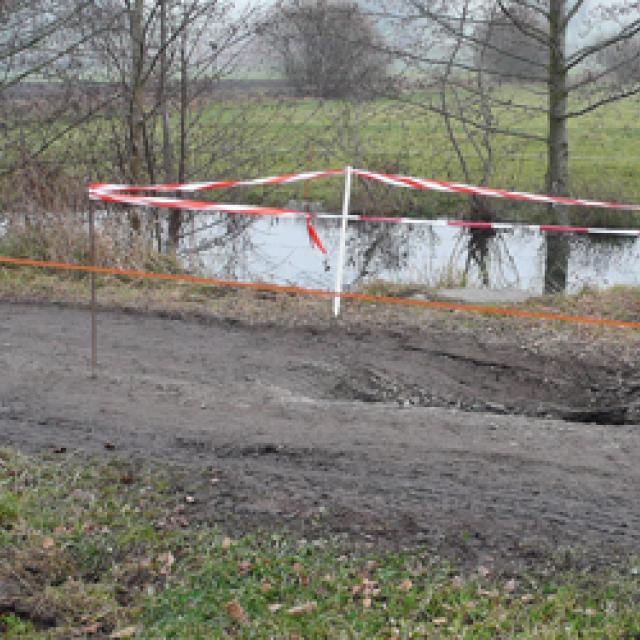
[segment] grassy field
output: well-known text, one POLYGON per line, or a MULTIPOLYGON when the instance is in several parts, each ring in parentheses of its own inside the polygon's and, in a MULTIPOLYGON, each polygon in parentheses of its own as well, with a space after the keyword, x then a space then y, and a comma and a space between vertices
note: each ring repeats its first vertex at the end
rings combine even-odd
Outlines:
POLYGON ((577 574, 561 569, 563 558, 541 570, 519 575, 495 575, 481 566, 465 573, 424 549, 389 552, 352 546, 342 539, 299 540, 283 531, 231 538, 228 532, 207 525, 198 518, 198 497, 189 493, 187 480, 179 469, 160 469, 111 458, 108 451, 102 459, 84 459, 60 450, 44 456, 25 456, 4 449, 0 453, 0 630, 5 638, 135 637, 140 638, 493 638, 636 638, 640 632, 640 590, 637 577, 640 567, 633 563, 606 571, 577 574))
MULTIPOLYGON (((404 96, 414 105, 383 99, 355 103, 306 99, 238 96, 200 102, 193 112, 193 133, 187 162, 191 180, 268 175, 311 168, 334 168, 350 164, 375 170, 398 172, 447 180, 465 179, 441 117, 421 107, 438 99, 429 93, 404 96)), ((639 102, 636 97, 623 102, 613 103, 570 122, 570 155, 571 187, 574 195, 622 201, 640 201, 640 184, 636 178, 640 155, 636 143, 639 102)), ((536 191, 544 191, 546 164, 545 142, 496 134, 492 140, 493 169, 489 184, 499 187, 536 191)), ((86 126, 63 136, 43 157, 53 162, 68 157, 70 167, 75 153, 91 157, 91 174, 106 181, 114 179, 112 125, 121 126, 113 114, 109 118, 89 121, 86 126)), ((428 215, 457 213, 468 207, 466 199, 430 193, 409 197, 409 193, 357 185, 353 197, 354 209, 396 211, 428 215)), ((528 106, 528 111, 500 105, 493 113, 496 127, 538 136, 546 135, 545 96, 540 92, 505 86, 495 93, 501 101, 528 106)), ((260 189, 244 194, 226 193, 222 197, 277 204, 304 197, 323 201, 328 208, 338 209, 341 198, 341 180, 334 179, 311 184, 306 190, 301 184, 293 187, 260 189)), ((453 127, 462 152, 468 162, 471 182, 480 180, 480 159, 460 124, 453 127)), ((508 207, 507 218, 535 219, 541 215, 530 206, 508 207)), ((624 224, 630 214, 598 212, 597 219, 608 224, 624 224)), ((590 224, 595 218, 590 212, 574 212, 574 218, 590 224)), ((35 144, 38 128, 26 135, 27 144, 35 144)), ((575 98, 570 108, 579 108, 584 102, 575 98)), ((491 202, 493 210, 501 205, 491 202)))

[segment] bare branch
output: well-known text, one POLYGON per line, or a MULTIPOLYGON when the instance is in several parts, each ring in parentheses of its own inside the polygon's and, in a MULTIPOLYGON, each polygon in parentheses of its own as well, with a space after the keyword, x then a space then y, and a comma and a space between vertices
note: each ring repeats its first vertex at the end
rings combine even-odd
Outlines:
POLYGON ((544 46, 549 46, 549 37, 544 31, 535 27, 535 25, 526 25, 504 4, 503 0, 497 0, 499 6, 504 15, 506 15, 515 27, 524 35, 535 40, 544 46))
POLYGON ((564 119, 567 119, 581 116, 591 112, 605 105, 636 95, 640 94, 640 84, 633 88, 607 96, 595 102, 584 108, 567 113, 564 119))
POLYGON ((576 52, 567 58, 566 70, 571 70, 590 56, 596 54, 609 47, 620 42, 627 41, 640 32, 640 18, 626 26, 618 33, 586 47, 576 52))

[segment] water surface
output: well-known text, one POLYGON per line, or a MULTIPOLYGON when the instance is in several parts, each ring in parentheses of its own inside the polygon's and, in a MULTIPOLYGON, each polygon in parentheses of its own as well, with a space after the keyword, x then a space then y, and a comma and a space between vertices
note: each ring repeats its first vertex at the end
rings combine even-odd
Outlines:
MULTIPOLYGON (((513 288, 534 294, 543 293, 546 249, 546 234, 524 229, 491 232, 443 227, 354 222, 349 224, 347 238, 347 257, 344 281, 346 290, 364 282, 378 279, 394 283, 423 285, 435 287, 488 287, 492 289, 513 288)), ((215 215, 198 215, 195 225, 187 225, 181 256, 209 276, 249 281, 260 281, 326 289, 333 289, 339 238, 339 221, 317 220, 316 228, 329 253, 325 255, 310 246, 304 221, 291 219, 249 218, 215 215)), ((585 286, 606 287, 617 284, 640 285, 640 238, 569 235, 568 293, 576 292, 585 286)))

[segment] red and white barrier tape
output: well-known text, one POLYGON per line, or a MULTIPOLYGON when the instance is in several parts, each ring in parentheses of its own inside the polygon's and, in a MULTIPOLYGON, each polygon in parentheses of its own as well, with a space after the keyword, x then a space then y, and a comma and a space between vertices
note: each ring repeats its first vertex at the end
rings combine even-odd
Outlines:
MULTIPOLYGON (((590 234, 628 236, 635 237, 640 236, 640 229, 624 229, 559 225, 537 225, 518 223, 483 222, 443 219, 430 219, 403 217, 373 216, 361 215, 349 215, 348 219, 355 222, 390 223, 414 225, 422 225, 436 227, 452 227, 502 231, 520 229, 536 232, 590 234)), ((339 220, 343 217, 338 214, 324 213, 315 214, 316 219, 332 219, 339 220)))
MULTIPOLYGON (((344 175, 344 169, 304 172, 244 180, 191 183, 168 183, 143 186, 101 183, 89 184, 89 197, 94 200, 131 205, 185 210, 262 216, 305 217, 311 243, 325 254, 326 250, 312 224, 313 217, 329 219, 341 219, 339 214, 319 214, 313 216, 307 212, 278 208, 231 204, 156 196, 134 195, 141 192, 192 192, 239 187, 291 184, 297 182, 344 175)), ((399 187, 515 200, 536 203, 635 211, 640 211, 640 205, 571 198, 510 191, 443 181, 353 169, 353 173, 361 178, 399 187)), ((619 229, 557 225, 536 225, 455 220, 431 220, 401 217, 350 215, 349 219, 354 221, 443 226, 492 230, 505 230, 519 228, 541 232, 557 232, 627 236, 640 236, 640 229, 619 229)))
POLYGON ((93 183, 89 185, 89 191, 94 193, 135 192, 149 191, 162 192, 173 192, 177 191, 186 192, 192 192, 240 187, 279 185, 289 184, 301 181, 305 181, 328 177, 344 175, 344 169, 315 171, 292 173, 274 176, 243 180, 203 182, 197 183, 167 183, 144 186, 101 183, 93 183))
MULTIPOLYGON (((557 204, 569 206, 616 209, 621 210, 640 211, 640 204, 630 204, 563 197, 511 191, 486 187, 392 174, 379 173, 360 169, 353 169, 353 173, 363 178, 399 187, 480 196, 531 202, 541 204, 557 204)), ((89 185, 89 191, 95 199, 104 199, 104 195, 126 192, 154 191, 158 192, 175 191, 190 192, 247 186, 281 185, 327 177, 344 175, 344 169, 313 171, 244 180, 194 183, 159 184, 143 186, 101 183, 93 183, 89 185)))
MULTIPOLYGON (((237 204, 231 204, 164 197, 140 196, 108 192, 101 192, 94 197, 102 201, 124 204, 216 213, 224 213, 260 216, 276 216, 282 218, 306 218, 311 243, 325 253, 327 253, 312 224, 313 219, 328 219, 339 220, 343 217, 339 214, 325 213, 310 214, 306 212, 289 209, 237 204)), ((623 229, 558 225, 538 225, 515 223, 469 221, 461 220, 359 215, 352 214, 348 216, 349 221, 362 222, 403 224, 493 230, 501 231, 519 229, 540 232, 588 234, 627 236, 635 237, 640 236, 640 229, 623 229)))
POLYGON ((386 174, 354 169, 353 173, 363 178, 399 187, 453 193, 459 193, 463 194, 531 202, 541 204, 558 204, 568 206, 615 209, 621 210, 640 211, 640 204, 628 204, 543 195, 524 192, 517 192, 485 187, 481 187, 459 183, 452 183, 443 181, 390 174, 386 174))
POLYGON ((227 213, 259 216, 302 217, 306 218, 307 231, 311 244, 326 255, 327 251, 312 223, 312 215, 307 212, 276 208, 237 204, 226 204, 207 201, 200 201, 163 197, 138 196, 117 193, 101 189, 94 189, 92 184, 89 194, 91 199, 114 203, 141 206, 218 213, 227 213))

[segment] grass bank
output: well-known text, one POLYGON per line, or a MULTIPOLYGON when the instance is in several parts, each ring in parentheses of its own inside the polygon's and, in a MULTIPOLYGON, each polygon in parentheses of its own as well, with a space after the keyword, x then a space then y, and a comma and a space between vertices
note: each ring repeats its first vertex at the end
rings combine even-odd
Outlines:
MULTIPOLYGON (((98 301, 101 307, 187 315, 191 314, 243 320, 254 322, 261 318, 283 323, 308 322, 324 323, 332 321, 332 302, 326 299, 268 292, 238 290, 230 287, 219 287, 97 276, 98 301)), ((521 303, 506 305, 530 310, 581 316, 594 316, 626 321, 637 321, 640 316, 640 288, 619 285, 603 289, 586 287, 576 294, 560 294, 540 296, 521 303)), ((4 268, 0 265, 0 299, 19 302, 61 303, 83 306, 88 305, 90 295, 88 276, 30 268, 4 268)), ((500 322, 505 325, 541 323, 537 321, 503 319, 495 317, 457 313, 453 316, 449 312, 354 301, 343 301, 343 318, 348 322, 364 321, 369 325, 388 325, 390 321, 414 324, 442 320, 446 322, 500 322)), ((360 292, 376 296, 409 297, 419 295, 427 299, 438 299, 437 290, 421 285, 398 285, 374 280, 363 287, 360 292)), ((564 325, 569 330, 602 331, 594 328, 580 328, 564 325)), ((162 271, 163 264, 153 264, 155 270, 162 271)), ((172 273, 174 265, 170 263, 167 269, 172 273)))
MULTIPOLYGON (((541 568, 521 575, 495 575, 485 566, 465 573, 422 548, 390 553, 351 544, 342 539, 301 540, 279 530, 239 536, 211 526, 200 515, 199 495, 191 490, 189 475, 182 469, 161 469, 113 457, 107 442, 101 459, 83 459, 63 450, 28 457, 7 449, 0 451, 0 629, 6 638, 134 637, 139 638, 491 638, 635 638, 640 632, 640 565, 633 561, 609 571, 570 573, 550 559, 541 568)), ((217 483, 214 472, 202 470, 203 481, 217 483)))

